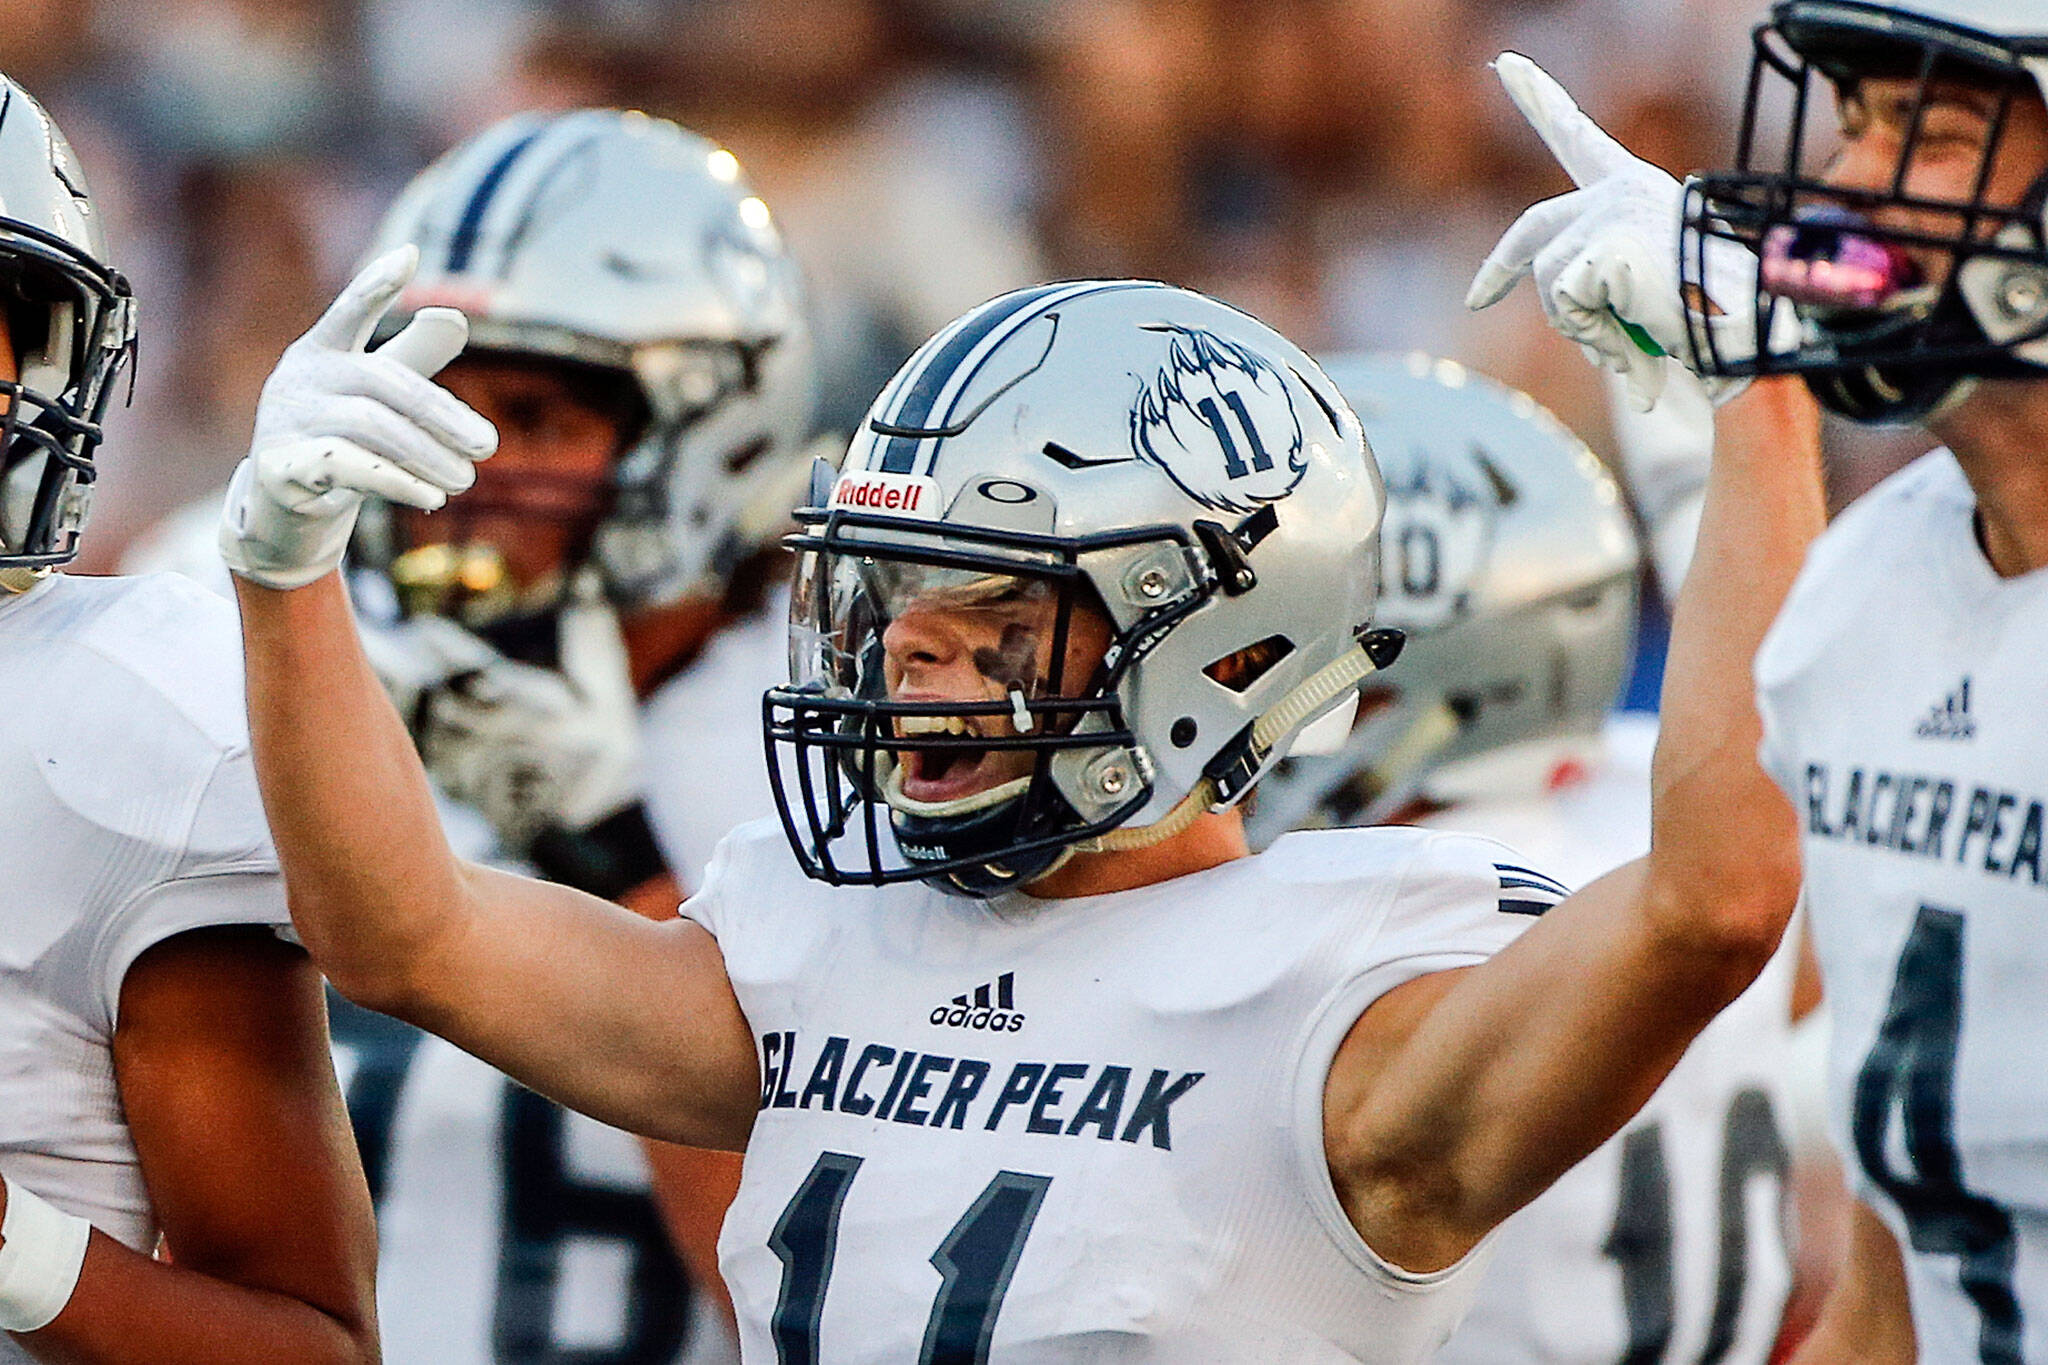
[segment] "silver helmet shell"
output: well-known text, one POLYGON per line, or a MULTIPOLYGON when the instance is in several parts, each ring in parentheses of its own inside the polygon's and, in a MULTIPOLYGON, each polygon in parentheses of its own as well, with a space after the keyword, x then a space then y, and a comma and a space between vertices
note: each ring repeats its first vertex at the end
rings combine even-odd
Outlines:
POLYGON ((792 686, 768 694, 769 739, 792 843, 811 874, 832 881, 924 880, 975 895, 1027 881, 1067 847, 1114 848, 1240 798, 1314 719, 1343 706, 1366 671, 1359 635, 1372 617, 1383 488, 1355 417, 1310 357, 1254 318, 1191 291, 1145 281, 1081 281, 1014 291, 976 309, 929 340, 883 390, 834 479, 821 479, 794 543, 802 552, 792 618, 792 686), (1035 776, 999 839, 987 840, 988 811, 920 812, 886 794, 905 707, 889 700, 872 658, 855 659, 837 674, 816 665, 820 650, 848 655, 851 608, 815 590, 835 561, 917 560, 1054 578, 1108 617, 1114 638, 1084 701, 1030 706, 1044 744, 1035 776), (890 822, 908 862, 887 867, 877 820, 890 822), (1252 650, 1263 668, 1248 679, 1217 666, 1252 650))
POLYGON ((1757 255, 1756 335, 1774 339, 1754 357, 1723 356, 1703 320, 1694 328, 1693 352, 1706 372, 1726 376, 1802 374, 1824 404, 1851 419, 1870 422, 1914 421, 1964 395, 1978 378, 2039 378, 2048 373, 2048 164, 2019 199, 1992 200, 1992 168, 2018 101, 2048 98, 2048 6, 2037 0, 1778 0, 1756 37, 1756 52, 1735 167, 1695 177, 1687 196, 1681 267, 1688 285, 1704 278, 1704 256, 1715 239, 1737 240, 1757 255), (1812 121, 1828 117, 1834 91, 1880 76, 1912 82, 1908 120, 1917 131, 1935 86, 1954 81, 1983 88, 1993 109, 1970 191, 1944 201, 1908 186, 1927 147, 1917 133, 1905 140, 1885 188, 1830 184, 1828 139, 1813 137, 1812 121))
POLYGON ((4 306, 20 378, 0 386, 8 407, 0 426, 0 572, 14 578, 39 573, 75 557, 95 472, 94 455, 102 437, 99 423, 121 369, 132 357, 135 339, 134 304, 127 281, 111 266, 103 226, 74 153, 45 110, 17 84, 0 76, 0 306, 4 306))
POLYGON ((1640 553, 1633 523, 1616 482, 1584 443, 1532 399, 1452 362, 1432 358, 1349 355, 1325 359, 1325 369, 1357 412, 1383 470, 1389 502, 1381 533, 1381 595, 1376 624, 1404 631, 1408 641, 1397 664, 1373 681, 1367 711, 1339 754, 1291 759, 1264 786, 1251 831, 1260 844, 1300 826, 1370 822, 1419 794, 1452 801, 1536 791, 1564 765, 1589 757, 1631 663, 1640 553))
POLYGON ((733 154, 667 120, 629 112, 586 110, 557 116, 521 115, 505 120, 449 152, 415 179, 387 212, 372 253, 411 242, 421 249, 421 269, 380 330, 394 333, 423 305, 455 305, 470 318, 470 348, 591 366, 631 375, 649 413, 646 428, 615 463, 616 504, 594 538, 593 555, 614 599, 626 606, 656 604, 716 585, 728 571, 779 535, 806 479, 805 449, 814 405, 811 340, 801 279, 764 202, 751 191, 733 154))

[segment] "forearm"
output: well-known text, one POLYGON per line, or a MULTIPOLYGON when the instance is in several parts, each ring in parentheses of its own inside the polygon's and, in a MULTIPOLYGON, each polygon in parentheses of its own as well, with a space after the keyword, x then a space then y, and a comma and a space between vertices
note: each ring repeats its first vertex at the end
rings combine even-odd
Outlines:
POLYGON ((1814 1329, 1793 1356, 1791 1365, 1911 1365, 1918 1358, 1906 1283, 1898 1247, 1888 1228, 1868 1207, 1859 1203, 1853 1207, 1849 1253, 1824 1305, 1814 1329))
MULTIPOLYGON (((380 1358, 373 1318, 349 1322, 297 1298, 233 1282, 145 1256, 96 1231, 92 1236, 76 1290, 63 1311, 47 1327, 17 1338, 38 1360, 77 1365, 271 1365, 284 1360, 299 1365, 360 1365, 380 1358)), ((366 1285, 361 1299, 368 1305, 371 1295, 366 1285)))
POLYGON ((1596 881, 1545 913, 1539 924, 1482 966, 1410 982, 1370 1008, 1340 1050, 1325 1100, 1331 1168, 1355 1225, 1378 1253, 1410 1271, 1427 1272, 1451 1264, 1619 1129, 1647 1100, 1699 1031, 1740 987, 1733 982, 1703 985, 1700 962, 1671 952, 1634 910, 1647 879, 1646 861, 1640 859, 1596 881), (1345 1088, 1339 1079, 1354 1073, 1365 1083, 1345 1088))
POLYGON ((742 1167, 739 1154, 651 1141, 644 1145, 652 1174, 653 1192, 671 1241, 684 1262, 696 1287, 713 1299, 728 1322, 733 1318, 732 1302, 719 1270, 717 1244, 724 1217, 737 1193, 742 1167))
POLYGON ((322 969, 342 992, 381 1008, 404 998, 406 968, 429 961, 432 946, 458 929, 467 897, 461 867, 445 841, 428 782, 409 737, 362 651, 341 580, 332 574, 301 590, 278 592, 236 580, 245 644, 248 705, 254 757, 267 815, 286 877, 295 927, 322 969))
POLYGON ((1817 408, 1797 381, 1768 379, 1722 410, 1695 557, 1677 604, 1663 695, 1660 736, 1653 771, 1653 847, 1646 909, 1674 939, 1699 938, 1728 945, 1760 967, 1790 914, 1799 878, 1795 813, 1756 759, 1762 731, 1754 703, 1753 659, 1824 522, 1817 408))

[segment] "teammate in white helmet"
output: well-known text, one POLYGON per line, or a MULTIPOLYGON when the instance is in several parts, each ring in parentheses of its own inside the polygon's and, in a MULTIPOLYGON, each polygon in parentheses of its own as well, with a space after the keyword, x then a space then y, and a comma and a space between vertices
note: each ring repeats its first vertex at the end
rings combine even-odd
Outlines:
POLYGON ((0 681, 9 698, 0 715, 0 1263, 0 1362, 370 1362, 379 1358, 373 1295, 375 1232, 328 1056, 319 974, 295 943, 249 753, 234 623, 226 604, 179 578, 86 578, 55 572, 75 556, 94 477, 99 424, 136 342, 134 299, 111 257, 86 181, 64 138, 25 90, 0 76, 0 681))
MULTIPOLYGON (((1402 662, 1368 687, 1367 712, 1340 754, 1290 760, 1263 785, 1250 824, 1255 845, 1294 828, 1389 821, 1499 836, 1567 887, 1583 885, 1649 848, 1655 715, 1611 711, 1631 660, 1639 553, 1635 530, 1615 482, 1581 441, 1531 400, 1444 360, 1344 355, 1323 364, 1359 415, 1389 483, 1379 620, 1408 632, 1402 662)), ((1470 1315, 1435 1359, 1455 1365, 1589 1365, 1676 1360, 1764 1365, 1777 1337, 1790 1283, 1789 1228, 1781 1215, 1795 936, 1749 989, 1709 1024, 1637 1116, 1506 1224, 1470 1315)), ((1675 567, 1692 549, 1651 520, 1649 541, 1670 545, 1675 567)), ((1689 538, 1698 517, 1667 501, 1689 538)))
POLYGON ((1766 766, 1801 810, 1812 930, 1834 1023, 1827 1084, 1830 1127, 1861 1201, 1847 1267, 1799 1361, 1975 1361, 2001 1365, 2048 1358, 2048 1148, 2041 1125, 2047 1059, 2036 1004, 2048 958, 2032 922, 2042 903, 2047 731, 2039 641, 2048 621, 2048 489, 2041 478, 2040 433, 2048 427, 2048 249, 2042 186, 2048 182, 2048 5, 2032 0, 1784 0, 1761 32, 1738 169, 1680 185, 1608 140, 1532 63, 1503 57, 1502 77, 1582 189, 1525 215, 1475 282, 1473 303, 1489 302, 1530 268, 1558 327, 1653 390, 1656 349, 1681 357, 1723 389, 1754 375, 1802 374, 1825 405, 1858 421, 1915 421, 1946 444, 1862 498, 1821 539, 1756 664, 1766 766))
MULTIPOLYGON (((436 515, 376 504, 355 537, 352 582, 379 667, 440 790, 491 827, 479 860, 513 865, 666 919, 732 826, 774 813, 758 732, 761 691, 786 674, 786 556, 776 542, 807 481, 812 365, 798 272, 730 154, 666 121, 602 110, 505 120, 445 155, 401 194, 379 231, 376 252, 412 244, 422 265, 380 331, 398 331, 422 305, 457 301, 469 314, 469 347, 438 380, 498 429, 498 450, 462 501, 436 515)), ((639 1361, 710 1360, 733 1350, 713 1241, 740 1174, 731 1156, 659 1145, 646 1154, 692 1272, 686 1278, 647 1192, 646 1164, 625 1135, 546 1101, 442 1040, 338 1002, 335 1035, 351 1061, 348 1091, 381 1215, 380 1302, 387 1356, 399 1362, 639 1361)))
POLYGON ((434 441, 399 408, 388 433, 338 429, 322 368, 359 345, 412 269, 403 252, 374 264, 281 363, 264 404, 299 430, 270 425, 237 476, 221 537, 243 605, 257 747, 302 934, 343 992, 431 1029, 573 1107, 669 1139, 746 1147, 745 1175, 720 1243, 747 1356, 788 1360, 963 1361, 1034 1358, 1415 1361, 1440 1345, 1472 1292, 1485 1234, 1623 1122, 1696 1033, 1770 958, 1797 888, 1793 815, 1755 764, 1747 660, 1821 515, 1814 462, 1736 459, 1719 471, 1679 630, 1661 747, 1655 852, 1560 904, 1503 846, 1472 836, 1396 829, 1304 833, 1250 856, 1238 801, 1309 729, 1344 731, 1357 683, 1392 658, 1394 640, 1371 627, 1381 486, 1354 417, 1312 359, 1249 317, 1188 291, 1128 280, 1045 286, 994 299, 928 341, 883 393, 836 475, 825 469, 799 519, 789 682, 764 703, 786 827, 748 826, 728 837, 681 924, 650 924, 572 890, 460 864, 441 838, 418 759, 356 644, 334 565, 360 490, 434 508, 467 486, 487 438, 434 441))

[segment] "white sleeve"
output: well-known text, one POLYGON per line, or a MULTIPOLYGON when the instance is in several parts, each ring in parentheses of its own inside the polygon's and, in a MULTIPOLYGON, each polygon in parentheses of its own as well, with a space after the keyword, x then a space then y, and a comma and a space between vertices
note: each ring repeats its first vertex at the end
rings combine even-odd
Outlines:
POLYGON ((722 911, 733 855, 733 837, 729 835, 718 842, 705 873, 702 885, 680 907, 680 915, 695 922, 712 934, 715 939, 721 936, 722 911))
POLYGON ((187 833, 177 876, 276 871, 278 863, 263 807, 250 751, 244 746, 223 752, 206 782, 187 833))
POLYGON ((1432 834, 1422 842, 1396 884, 1384 922, 1372 946, 1370 963, 1359 978, 1362 998, 1369 1002, 1417 976, 1480 964, 1520 935, 1545 911, 1568 895, 1562 884, 1534 868, 1505 845, 1484 837, 1446 832, 1432 834))
POLYGON ((1395 1294, 1449 1294, 1468 1306, 1490 1254, 1491 1236, 1453 1266, 1431 1274, 1405 1271, 1376 1254, 1358 1234, 1335 1193, 1324 1148, 1324 1098, 1335 1053, 1365 1010, 1392 989, 1427 974, 1479 965, 1515 939, 1567 893, 1562 886, 1531 870, 1507 847, 1487 838, 1447 832, 1426 836, 1395 883, 1385 916, 1359 971, 1328 996, 1308 1023, 1294 1081, 1294 1126, 1299 1164, 1311 1204, 1328 1233, 1364 1273, 1395 1294))
POLYGON ((104 1023, 110 1030, 117 1021, 120 991, 129 967, 148 949, 179 934, 197 929, 235 925, 267 927, 288 934, 290 922, 282 876, 273 871, 205 874, 156 883, 128 903, 112 918, 99 938, 94 976, 104 1023))
POLYGON ((96 937, 91 978, 104 1023, 111 1027, 117 1016, 120 990, 128 968, 149 948, 184 931, 222 925, 258 925, 289 931, 290 919, 284 887, 263 812, 249 751, 238 748, 223 753, 208 778, 187 828, 183 852, 167 876, 145 885, 112 911, 96 937))

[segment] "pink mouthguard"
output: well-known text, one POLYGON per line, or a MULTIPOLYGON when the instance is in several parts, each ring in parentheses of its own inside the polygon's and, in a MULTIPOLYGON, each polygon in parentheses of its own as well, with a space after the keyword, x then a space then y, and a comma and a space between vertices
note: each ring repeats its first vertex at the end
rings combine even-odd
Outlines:
POLYGON ((1876 311, 1923 282, 1922 271, 1901 248, 1864 234, 1870 223, 1851 211, 1833 207, 1818 207, 1803 211, 1799 222, 1770 229, 1763 242, 1761 282, 1765 292, 1802 304, 1843 311, 1876 311))

